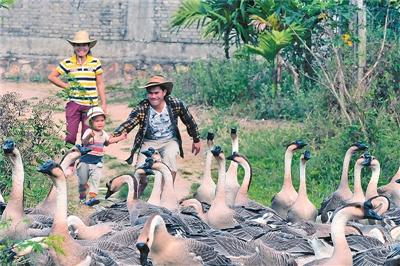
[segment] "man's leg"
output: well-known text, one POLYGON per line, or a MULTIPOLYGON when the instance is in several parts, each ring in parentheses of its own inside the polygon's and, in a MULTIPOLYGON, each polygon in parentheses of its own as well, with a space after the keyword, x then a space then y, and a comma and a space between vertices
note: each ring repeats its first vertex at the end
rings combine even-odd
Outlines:
POLYGON ((160 154, 162 158, 162 161, 171 169, 171 173, 173 178, 173 182, 175 182, 175 181, 177 170, 176 156, 179 154, 179 146, 176 140, 171 140, 167 142, 160 148, 160 154))
POLYGON ((72 101, 71 101, 67 103, 65 112, 66 116, 66 120, 67 126, 66 125, 67 132, 67 136, 66 134, 65 141, 68 143, 75 145, 80 121, 81 117, 79 110, 80 105, 72 101))

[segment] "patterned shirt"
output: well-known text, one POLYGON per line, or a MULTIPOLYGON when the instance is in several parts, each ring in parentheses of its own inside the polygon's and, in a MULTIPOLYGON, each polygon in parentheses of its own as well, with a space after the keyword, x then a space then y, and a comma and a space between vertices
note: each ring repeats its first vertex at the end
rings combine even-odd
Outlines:
MULTIPOLYGON (((174 132, 174 136, 177 138, 180 150, 180 156, 183 158, 184 155, 182 145, 182 140, 179 132, 178 125, 178 116, 187 128, 188 134, 192 137, 194 142, 196 143, 200 141, 199 136, 197 125, 193 117, 188 110, 186 105, 180 100, 171 96, 166 96, 165 99, 168 112, 170 117, 174 132)), ((124 130, 128 133, 135 127, 139 124, 139 129, 136 135, 131 152, 132 154, 138 151, 143 143, 144 137, 148 128, 149 123, 150 109, 150 105, 149 100, 145 99, 136 106, 131 112, 127 120, 114 130, 113 135, 117 136, 121 135, 124 130)))
MULTIPOLYGON (((109 139, 109 135, 103 130, 99 132, 94 130, 95 134, 94 138, 90 138, 88 142, 88 144, 84 145, 86 147, 91 149, 91 151, 80 158, 80 162, 84 162, 90 164, 96 164, 102 161, 103 155, 104 157, 105 150, 104 148, 109 139)), ((91 133, 92 129, 88 128, 84 133, 81 139, 85 139, 91 133)))
POLYGON ((162 111, 163 112, 158 113, 153 107, 150 107, 150 111, 149 126, 147 130, 145 135, 145 139, 154 140, 164 139, 164 140, 173 138, 174 136, 174 132, 172 124, 169 115, 166 105, 165 105, 162 111))
POLYGON ((70 100, 82 105, 89 106, 98 106, 98 94, 96 84, 96 76, 102 74, 103 72, 100 60, 90 55, 87 55, 86 61, 81 65, 77 63, 76 55, 71 57, 60 62, 56 69, 60 75, 68 74, 73 76, 85 90, 82 90, 71 88, 70 96, 70 100))

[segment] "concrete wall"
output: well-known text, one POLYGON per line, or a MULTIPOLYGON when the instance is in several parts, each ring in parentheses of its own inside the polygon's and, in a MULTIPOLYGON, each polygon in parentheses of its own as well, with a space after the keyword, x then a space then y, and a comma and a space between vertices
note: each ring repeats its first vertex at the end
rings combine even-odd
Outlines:
POLYGON ((27 81, 41 80, 45 79, 51 70, 64 58, 69 57, 72 53, 72 48, 65 39, 73 38, 74 32, 82 29, 89 31, 91 37, 98 40, 97 44, 92 50, 93 54, 101 59, 105 72, 105 77, 107 84, 119 82, 128 82, 136 77, 149 73, 160 72, 173 69, 191 62, 196 59, 222 55, 222 49, 208 40, 202 39, 199 31, 195 28, 181 30, 179 33, 170 33, 169 26, 171 16, 180 4, 180 0, 38 0, 18 0, 10 10, 0 9, 0 79, 15 79, 27 81))

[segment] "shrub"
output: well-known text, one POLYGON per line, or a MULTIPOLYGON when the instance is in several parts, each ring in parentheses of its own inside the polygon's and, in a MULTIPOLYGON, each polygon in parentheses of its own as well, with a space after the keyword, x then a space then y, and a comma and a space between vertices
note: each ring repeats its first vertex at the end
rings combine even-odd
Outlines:
MULTIPOLYGON (((36 171, 36 166, 46 160, 54 157, 64 145, 59 136, 61 132, 60 127, 53 120, 53 111, 57 104, 54 99, 50 99, 33 104, 29 104, 26 100, 20 100, 21 97, 15 93, 8 93, 0 96, 0 143, 4 143, 5 139, 12 139, 21 153, 24 166, 25 176, 24 190, 25 206, 29 207, 33 206, 42 199, 49 191, 50 183, 46 177, 36 171)), ((7 197, 11 186, 11 166, 9 162, 5 157, 2 150, 0 153, 0 187, 1 193, 7 197)))

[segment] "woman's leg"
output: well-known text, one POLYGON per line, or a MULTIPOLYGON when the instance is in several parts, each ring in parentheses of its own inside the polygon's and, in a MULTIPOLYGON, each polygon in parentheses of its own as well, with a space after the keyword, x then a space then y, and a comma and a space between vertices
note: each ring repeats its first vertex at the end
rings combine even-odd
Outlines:
POLYGON ((66 142, 75 145, 80 121, 81 117, 80 112, 80 105, 70 100, 67 104, 65 109, 66 119, 67 127, 66 125, 67 133, 65 139, 66 142))

